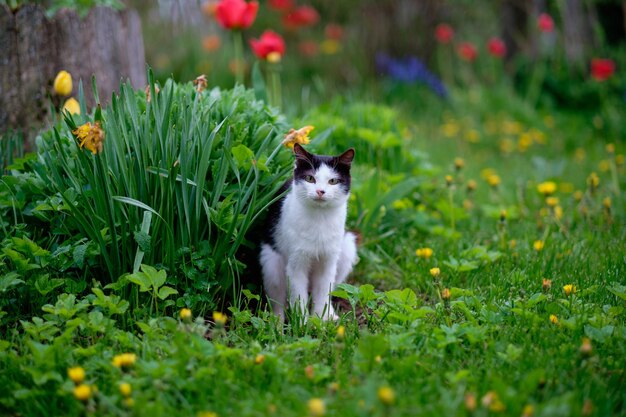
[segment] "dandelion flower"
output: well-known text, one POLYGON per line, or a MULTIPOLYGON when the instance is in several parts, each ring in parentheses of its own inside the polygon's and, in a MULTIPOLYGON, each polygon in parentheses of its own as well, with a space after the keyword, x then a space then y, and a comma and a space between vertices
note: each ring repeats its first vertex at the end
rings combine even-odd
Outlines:
POLYGON ((592 172, 587 179, 587 183, 591 189, 594 189, 598 187, 600 182, 600 180, 598 176, 595 172, 592 172))
POLYGON ((464 397, 464 401, 465 407, 468 411, 472 412, 476 409, 477 405, 477 403, 476 396, 472 393, 466 393, 464 397))
POLYGON ((554 207, 558 205, 559 203, 559 199, 556 197, 547 197, 546 200, 546 204, 551 207, 554 207))
POLYGON ((130 396, 132 392, 132 388, 130 384, 126 382, 124 382, 119 385, 119 390, 121 394, 125 397, 129 397, 130 396))
POLYGON ((392 405, 395 401, 395 393, 393 389, 388 386, 384 386, 379 388, 377 393, 378 397, 378 398, 383 404, 388 405, 392 405))
POLYGON ((602 203, 604 208, 606 209, 610 209, 612 205, 612 201, 610 197, 607 197, 603 199, 602 203))
POLYGON ((73 367, 68 369, 67 373, 69 378, 76 384, 80 384, 84 381, 85 377, 85 371, 82 367, 76 366, 78 367, 73 367))
POLYGON ((568 284, 563 286, 563 290, 566 296, 569 296, 577 292, 577 287, 571 284, 568 284))
POLYGON ((342 339, 344 339, 345 335, 345 327, 342 325, 341 325, 337 327, 336 334, 337 338, 341 340, 342 339))
POLYGON ((466 187, 468 192, 472 192, 473 191, 477 188, 477 184, 475 180, 469 179, 466 185, 466 187))
POLYGON ((210 411, 200 411, 202 412, 198 412, 197 417, 218 417, 218 414, 214 412, 210 411))
POLYGON ((536 240, 535 242, 534 240, 533 246, 534 250, 538 252, 543 250, 545 244, 544 243, 542 240, 536 240))
POLYGON ((99 122, 96 122, 92 125, 89 121, 71 132, 80 140, 79 147, 81 148, 85 147, 94 154, 102 152, 103 146, 103 142, 105 138, 105 133, 102 129, 99 122))
POLYGON ((430 258, 433 254, 433 250, 430 248, 426 247, 424 248, 417 248, 415 252, 417 257, 426 259, 430 258))
POLYGON ((73 390, 73 394, 75 398, 81 401, 86 401, 90 399, 88 398, 91 398, 93 391, 91 387, 91 386, 85 384, 81 384, 76 386, 73 390))
POLYGON ((56 94, 60 96, 67 96, 71 94, 73 87, 71 74, 65 70, 61 70, 56 76, 53 85, 53 89, 56 94))
POLYGON ((557 187, 556 183, 551 181, 546 181, 548 182, 543 182, 537 185, 537 189, 539 193, 545 196, 548 196, 556 192, 557 187))
POLYGON ((549 279, 547 279, 543 278, 542 283, 542 290, 545 292, 549 291, 551 289, 552 281, 549 279))
POLYGON ((577 202, 581 201, 584 195, 584 193, 582 191, 578 190, 574 192, 573 196, 576 202, 577 200, 577 202))
POLYGON ((498 186, 501 182, 501 178, 496 174, 493 174, 488 177, 487 178, 487 182, 490 186, 494 188, 498 186))
POLYGON ((610 154, 614 154, 615 152, 615 145, 612 143, 610 143, 605 146, 606 152, 610 154))
POLYGON ((297 130, 295 129, 290 129, 284 137, 282 144, 288 148, 293 149, 295 143, 302 145, 306 145, 310 143, 310 138, 308 137, 309 133, 315 128, 312 126, 305 126, 297 130))
POLYGON ((556 315, 552 314, 549 316, 549 320, 552 324, 556 324, 555 325, 559 323, 558 317, 556 315))
POLYGON ((262 364, 265 360, 265 355, 261 354, 257 354, 254 361, 256 365, 258 365, 262 364))
POLYGON ((440 274, 441 273, 440 268, 436 267, 434 267, 429 270, 429 271, 432 277, 438 277, 440 274))
POLYGON ((441 296, 444 301, 449 300, 451 296, 450 290, 448 288, 444 288, 442 291, 441 296))
POLYGON ((187 308, 184 308, 180 310, 179 315, 180 319, 184 321, 187 321, 191 319, 192 318, 192 314, 191 310, 187 308))
POLYGON ((582 343, 580 347, 580 352, 585 356, 589 356, 592 352, 592 346, 591 341, 589 338, 585 337, 582 339, 582 343))
POLYGON ((534 409, 533 405, 529 404, 523 408, 522 415, 522 417, 532 417, 534 414, 534 409))
POLYGON ((212 315, 214 321, 216 325, 221 326, 223 327, 226 323, 227 321, 227 317, 224 313, 216 311, 214 311, 212 315))
POLYGON ((446 184, 449 188, 453 183, 453 177, 450 175, 446 175, 445 178, 446 184))
POLYGON ((313 398, 308 401, 307 405, 309 413, 310 416, 315 417, 320 417, 324 415, 326 411, 326 409, 324 401, 320 398, 313 398))
POLYGON ((462 158, 458 157, 454 159, 454 165, 456 170, 460 170, 465 167, 465 162, 462 158))
POLYGON ((124 353, 114 356, 114 357, 112 362, 115 367, 122 368, 127 368, 135 364, 137 358, 136 354, 132 353, 124 353))

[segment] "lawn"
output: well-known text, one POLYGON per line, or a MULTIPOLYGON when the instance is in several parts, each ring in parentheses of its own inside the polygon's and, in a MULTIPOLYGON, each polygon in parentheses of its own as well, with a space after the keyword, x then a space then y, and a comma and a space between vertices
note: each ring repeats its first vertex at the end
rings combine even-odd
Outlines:
POLYGON ((37 135, 35 152, 20 155, 20 135, 3 135, 1 164, 5 167, 0 187, 0 414, 8 416, 481 416, 626 416, 626 175, 623 101, 603 95, 596 108, 579 110, 552 102, 548 92, 534 100, 521 93, 511 76, 487 77, 466 69, 444 91, 388 78, 305 103, 289 84, 282 96, 270 68, 266 84, 256 66, 247 86, 214 87, 201 80, 161 79, 148 70, 148 89, 123 84, 108 105, 87 109, 82 85, 77 94, 80 110, 55 114, 51 124, 37 135), (337 322, 290 313, 283 324, 268 308, 258 274, 256 236, 258 225, 293 166, 292 152, 281 143, 288 129, 313 126, 307 150, 334 155, 352 146, 356 149, 347 227, 360 231, 359 262, 349 279, 331 294, 341 316, 337 322))

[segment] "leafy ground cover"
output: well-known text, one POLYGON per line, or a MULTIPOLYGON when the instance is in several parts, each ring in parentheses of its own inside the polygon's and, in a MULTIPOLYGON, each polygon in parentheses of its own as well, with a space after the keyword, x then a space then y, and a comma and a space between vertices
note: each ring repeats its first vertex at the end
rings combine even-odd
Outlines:
POLYGON ((626 316, 624 197, 624 143, 607 139, 601 120, 559 112, 543 113, 527 106, 506 88, 452 90, 449 101, 383 105, 354 100, 338 100, 313 109, 291 123, 243 90, 204 90, 168 81, 149 95, 126 88, 107 110, 63 121, 39 137, 37 154, 13 161, 0 185, 1 234, 0 297, 0 409, 4 415, 275 415, 288 416, 355 415, 499 415, 576 416, 625 414, 626 316), (344 313, 338 323, 293 317, 283 326, 264 306, 257 286, 224 294, 224 285, 247 273, 236 248, 252 247, 245 234, 290 168, 289 152, 280 145, 281 136, 288 126, 315 125, 310 149, 331 153, 353 145, 357 150, 349 224, 363 233, 360 260, 350 282, 333 292, 344 313), (101 153, 78 148, 72 129, 84 123, 98 121, 106 135, 101 153), (214 160, 204 169, 202 151, 210 152, 214 160))

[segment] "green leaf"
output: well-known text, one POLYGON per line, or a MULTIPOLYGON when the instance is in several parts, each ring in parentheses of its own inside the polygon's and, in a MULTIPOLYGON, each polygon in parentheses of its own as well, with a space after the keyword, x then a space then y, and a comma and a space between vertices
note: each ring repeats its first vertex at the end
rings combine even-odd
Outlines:
POLYGON ((159 289, 158 294, 157 294, 160 299, 163 300, 170 296, 174 294, 178 294, 178 291, 172 288, 167 286, 164 286, 159 289))
POLYGON ((251 149, 241 143, 240 145, 235 146, 230 150, 236 163, 239 168, 243 168, 247 170, 251 168, 254 157, 254 153, 251 149))
POLYGON ((135 231, 134 234, 134 238, 138 245, 141 251, 146 252, 144 253, 149 253, 151 248, 151 236, 147 233, 143 231, 135 231))
POLYGON ((16 286, 25 282, 21 279, 19 279, 20 275, 16 272, 12 271, 0 277, 0 292, 5 292, 12 287, 16 286))

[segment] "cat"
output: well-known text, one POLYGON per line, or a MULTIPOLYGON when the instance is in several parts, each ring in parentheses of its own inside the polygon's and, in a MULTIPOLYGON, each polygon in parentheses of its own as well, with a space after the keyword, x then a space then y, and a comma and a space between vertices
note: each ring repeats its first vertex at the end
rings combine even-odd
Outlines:
POLYGON ((322 156, 309 153, 300 145, 296 143, 293 149, 295 157, 293 176, 283 187, 284 197, 270 208, 266 241, 261 245, 260 258, 264 287, 275 314, 284 319, 285 310, 288 305, 306 315, 316 315, 326 319, 334 320, 338 318, 330 302, 330 292, 338 284, 345 280, 358 260, 355 233, 345 231, 348 199, 350 195, 351 179, 350 168, 356 152, 352 148, 337 156, 322 156), (309 293, 312 306, 308 309, 309 293))

